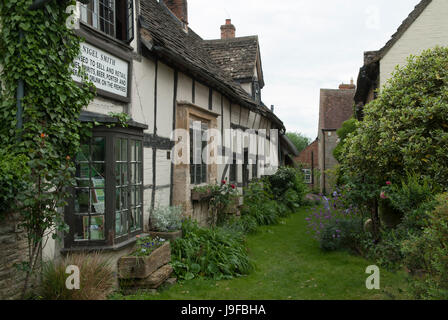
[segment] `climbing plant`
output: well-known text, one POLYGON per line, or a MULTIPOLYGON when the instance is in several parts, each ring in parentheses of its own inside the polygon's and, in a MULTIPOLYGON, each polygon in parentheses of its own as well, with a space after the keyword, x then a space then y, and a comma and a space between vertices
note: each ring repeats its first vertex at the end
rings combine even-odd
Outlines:
POLYGON ((68 188, 73 184, 73 176, 74 170, 72 160, 79 149, 81 137, 89 133, 88 126, 84 125, 78 120, 81 110, 94 98, 94 86, 84 79, 83 84, 77 84, 72 79, 72 63, 79 54, 81 40, 65 25, 70 14, 65 9, 76 1, 50 1, 43 7, 36 10, 29 10, 33 0, 9 0, 0 2, 0 91, 1 102, 0 107, 0 141, 4 150, 10 154, 28 158, 25 162, 30 170, 18 179, 25 182, 18 191, 18 196, 11 204, 11 209, 20 212, 23 221, 22 225, 28 237, 29 249, 29 258, 21 265, 26 274, 24 294, 27 290, 31 276, 38 266, 38 262, 47 234, 51 232, 55 238, 58 231, 66 230, 62 217, 58 209, 64 206, 68 188), (25 92, 22 102, 23 108, 23 127, 18 129, 16 95, 19 79, 23 79, 25 92))

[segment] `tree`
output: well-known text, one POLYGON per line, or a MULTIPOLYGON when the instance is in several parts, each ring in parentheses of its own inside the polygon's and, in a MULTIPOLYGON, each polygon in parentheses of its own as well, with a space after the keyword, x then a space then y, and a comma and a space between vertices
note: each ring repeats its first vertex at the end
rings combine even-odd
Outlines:
POLYGON ((408 59, 408 63, 405 67, 397 68, 392 77, 387 83, 378 98, 366 106, 364 121, 356 123, 356 131, 347 137, 342 162, 345 171, 350 175, 360 175, 372 177, 380 187, 387 181, 398 182, 406 179, 408 172, 414 172, 420 175, 429 177, 437 184, 443 187, 448 187, 448 48, 437 48, 424 51, 421 56, 412 56, 408 59))
POLYGON ((365 119, 361 122, 355 122, 356 130, 348 135, 342 149, 341 169, 344 175, 344 179, 355 203, 366 207, 372 212, 372 219, 378 220, 378 202, 382 188, 387 182, 398 183, 406 180, 410 171, 422 178, 429 179, 433 182, 433 188, 447 189, 448 183, 448 48, 437 47, 426 51, 419 56, 409 56, 407 66, 397 68, 392 77, 383 88, 378 98, 365 107, 365 119))
POLYGON ((299 152, 303 151, 311 142, 311 139, 298 132, 290 132, 286 133, 286 135, 292 142, 296 147, 299 152))

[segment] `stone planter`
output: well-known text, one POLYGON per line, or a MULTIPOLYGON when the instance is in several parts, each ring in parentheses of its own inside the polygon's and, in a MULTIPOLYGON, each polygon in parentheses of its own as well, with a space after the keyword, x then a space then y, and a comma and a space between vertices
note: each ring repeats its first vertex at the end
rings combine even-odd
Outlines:
POLYGON ((161 285, 167 281, 174 271, 171 265, 168 264, 160 268, 145 279, 132 279, 120 280, 120 284, 122 288, 146 290, 151 289, 158 289, 161 285))
POLYGON ((203 201, 208 200, 212 197, 212 193, 211 190, 203 191, 201 191, 191 190, 191 199, 194 201, 203 201))
POLYGON ((156 271, 163 266, 167 264, 171 261, 171 247, 169 242, 167 242, 159 248, 152 252, 150 256, 146 257, 142 257, 126 256, 119 259, 118 264, 118 275, 119 279, 145 279, 156 271))
POLYGON ((149 233, 152 238, 156 238, 156 237, 167 240, 174 241, 179 238, 182 238, 182 230, 176 230, 178 231, 168 232, 164 232, 150 231, 149 233))

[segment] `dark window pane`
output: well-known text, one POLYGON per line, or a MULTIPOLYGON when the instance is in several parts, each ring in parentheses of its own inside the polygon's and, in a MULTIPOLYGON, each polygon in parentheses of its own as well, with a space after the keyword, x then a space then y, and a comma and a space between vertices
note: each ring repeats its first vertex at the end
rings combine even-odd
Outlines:
POLYGON ((127 139, 121 139, 121 157, 120 161, 127 161, 128 157, 128 146, 127 139))
POLYGON ((92 161, 97 162, 97 161, 102 162, 106 161, 105 160, 105 138, 101 137, 94 137, 92 143, 92 161))
POLYGON ((104 228, 105 224, 104 221, 104 217, 105 216, 102 215, 98 216, 91 216, 90 219, 90 240, 98 241, 99 240, 103 240, 105 239, 104 232, 104 228))
POLYGON ((106 175, 105 172, 105 164, 98 164, 96 163, 92 165, 92 171, 91 175, 92 179, 100 179, 105 180, 106 175))
POLYGON ((131 157, 130 161, 135 162, 136 160, 136 151, 135 140, 130 140, 131 157))
POLYGON ((121 159, 121 139, 115 139, 114 147, 114 151, 115 161, 120 161, 121 159))
POLYGON ((89 212, 90 202, 89 193, 89 189, 76 189, 75 192, 75 214, 88 214, 89 212))
POLYGON ((136 141, 136 161, 142 162, 140 161, 144 160, 142 158, 142 146, 141 141, 136 141))
POLYGON ((75 242, 88 240, 89 238, 88 227, 88 219, 87 221, 84 219, 90 217, 86 216, 75 216, 74 221, 74 225, 70 227, 73 228, 74 238, 75 242), (87 223, 85 227, 84 222, 85 220, 87 223))
POLYGON ((76 163, 76 172, 75 176, 78 178, 87 179, 89 179, 89 169, 90 171, 89 163, 76 163))
POLYGON ((87 144, 82 144, 78 153, 76 157, 76 161, 79 162, 83 162, 81 161, 87 162, 90 160, 89 153, 90 155, 89 149, 89 145, 87 144))
POLYGON ((93 207, 92 212, 95 213, 104 214, 105 212, 105 189, 93 189, 92 192, 92 203, 93 207))

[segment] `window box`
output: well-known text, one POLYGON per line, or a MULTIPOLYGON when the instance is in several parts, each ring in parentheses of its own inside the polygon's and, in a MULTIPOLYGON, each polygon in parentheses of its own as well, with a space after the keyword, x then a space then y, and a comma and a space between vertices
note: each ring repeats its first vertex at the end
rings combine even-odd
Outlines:
POLYGON ((171 262, 171 247, 169 242, 167 242, 146 257, 126 256, 119 259, 118 264, 118 275, 119 279, 145 279, 165 265, 171 262))
POLYGON ((208 200, 212 197, 213 193, 212 190, 194 190, 194 188, 191 192, 191 199, 194 201, 203 201, 208 200))

